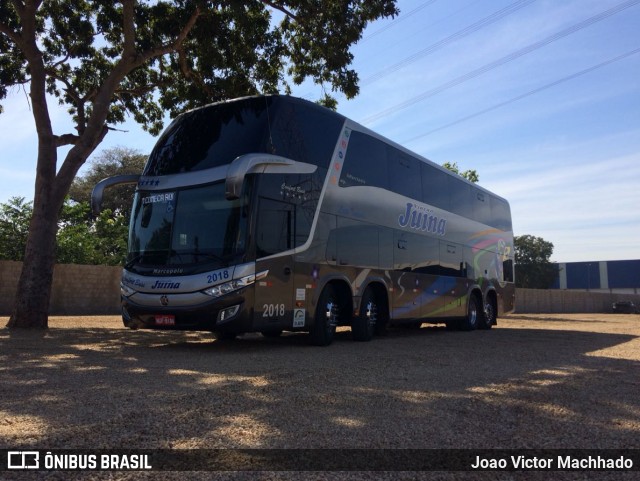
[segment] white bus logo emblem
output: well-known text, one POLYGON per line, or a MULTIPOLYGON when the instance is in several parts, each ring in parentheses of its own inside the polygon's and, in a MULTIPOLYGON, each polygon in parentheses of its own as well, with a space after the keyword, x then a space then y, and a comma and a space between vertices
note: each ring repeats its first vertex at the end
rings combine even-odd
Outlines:
POLYGON ((39 469, 39 451, 8 451, 7 456, 7 469, 39 469))

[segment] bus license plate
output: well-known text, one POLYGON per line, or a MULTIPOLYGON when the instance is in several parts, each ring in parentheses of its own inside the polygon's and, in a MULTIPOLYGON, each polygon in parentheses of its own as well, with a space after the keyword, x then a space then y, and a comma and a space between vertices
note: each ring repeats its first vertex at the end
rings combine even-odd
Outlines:
POLYGON ((175 316, 173 315, 156 315, 155 318, 155 325, 160 326, 174 326, 175 324, 175 316))

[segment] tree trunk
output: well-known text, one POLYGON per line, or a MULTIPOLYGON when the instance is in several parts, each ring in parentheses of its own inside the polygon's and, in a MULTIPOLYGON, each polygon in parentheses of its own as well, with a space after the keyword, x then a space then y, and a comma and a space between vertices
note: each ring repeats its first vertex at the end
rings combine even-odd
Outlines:
POLYGON ((55 246, 59 209, 55 202, 41 201, 35 204, 22 269, 17 288, 16 300, 13 312, 7 327, 36 328, 48 328, 48 320, 49 306, 55 259, 55 246))
POLYGON ((40 142, 33 212, 24 257, 23 265, 16 292, 14 309, 7 327, 38 328, 47 328, 49 307, 56 251, 56 239, 59 215, 64 199, 56 188, 55 168, 57 156, 56 148, 51 140, 45 141, 41 137, 40 142))

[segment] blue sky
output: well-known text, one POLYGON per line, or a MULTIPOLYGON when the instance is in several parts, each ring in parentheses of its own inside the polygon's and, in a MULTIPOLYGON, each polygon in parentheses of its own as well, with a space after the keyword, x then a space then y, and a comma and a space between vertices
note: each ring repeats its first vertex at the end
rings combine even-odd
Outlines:
MULTIPOLYGON (((338 111, 437 163, 457 162, 461 169, 477 169, 481 185, 510 200, 516 235, 532 234, 554 243, 553 261, 640 259, 640 47, 640 0, 420 0, 399 0, 400 15, 394 20, 383 20, 369 25, 362 41, 352 48, 361 82, 361 94, 350 102, 339 96, 338 111)), ((24 91, 16 89, 2 103, 6 111, 0 115, 0 203, 15 195, 32 199, 37 139, 24 91)), ((129 132, 110 132, 98 151, 121 144, 148 153, 156 140, 131 122, 117 127, 129 132)), ((59 134, 72 131, 64 108, 52 111, 54 129, 59 134)), ((309 83, 294 88, 293 94, 313 101, 322 96, 322 89, 309 83)))

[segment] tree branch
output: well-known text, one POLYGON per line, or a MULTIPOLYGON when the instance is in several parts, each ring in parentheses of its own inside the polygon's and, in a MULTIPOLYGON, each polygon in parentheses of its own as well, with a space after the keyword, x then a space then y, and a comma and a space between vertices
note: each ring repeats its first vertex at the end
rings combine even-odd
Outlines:
POLYGON ((20 35, 9 28, 9 26, 4 23, 0 22, 0 33, 5 35, 19 47, 21 46, 21 39, 20 35))
MULTIPOLYGON (((56 63, 54 66, 46 68, 46 71, 49 76, 65 85, 64 92, 73 100, 73 104, 77 110, 78 119, 76 129, 81 136, 84 131, 86 121, 85 114, 85 106, 86 98, 81 97, 79 93, 72 85, 67 78, 59 75, 55 67, 60 64, 63 61, 56 63)), ((68 142, 61 145, 75 144, 75 139, 74 142, 68 142)), ((68 59, 68 55, 65 59, 68 59)), ((60 144, 56 145, 60 147, 60 144)))
POLYGON ((198 18, 202 13, 200 7, 198 6, 174 41, 153 49, 148 50, 139 56, 134 68, 153 58, 170 53, 177 50, 185 40, 191 30, 195 25, 198 18))
POLYGON ((79 138, 79 136, 72 134, 64 134, 60 136, 54 136, 54 139, 56 147, 60 147, 66 145, 75 145, 75 144, 79 138))
POLYGON ((156 89, 160 84, 156 83, 146 85, 133 89, 118 89, 114 92, 114 96, 121 98, 128 95, 136 97, 141 96, 150 92, 156 89))
POLYGON ((49 171, 42 177, 46 179, 51 172, 55 173, 55 164, 47 165, 46 155, 42 154, 47 148, 47 142, 54 143, 52 127, 46 97, 46 83, 47 75, 42 53, 39 48, 37 41, 36 13, 43 0, 28 1, 24 3, 14 0, 14 5, 18 14, 22 28, 17 45, 23 54, 28 65, 31 77, 30 88, 30 95, 33 109, 33 113, 39 140, 38 176, 45 171, 49 171))
POLYGON ((123 22, 124 42, 123 57, 129 57, 133 58, 135 55, 135 15, 134 0, 123 0, 123 22))
POLYGON ((283 6, 269 0, 262 0, 262 3, 275 9, 283 13, 287 16, 296 21, 298 20, 297 16, 283 6))
POLYGON ((181 71, 185 78, 191 80, 199 85, 204 90, 209 94, 211 93, 211 89, 206 84, 198 74, 191 69, 187 62, 187 58, 183 48, 177 48, 178 58, 178 63, 181 71))
MULTIPOLYGON (((201 14, 201 8, 197 6, 193 13, 174 41, 138 54, 127 49, 135 48, 134 42, 135 30, 125 33, 125 41, 130 42, 108 76, 95 94, 91 96, 92 112, 86 123, 86 127, 67 155, 56 177, 60 182, 56 185, 63 193, 65 184, 69 184, 84 161, 103 139, 109 130, 106 124, 106 119, 109 112, 109 107, 121 81, 133 70, 153 58, 176 51, 185 40, 201 14)), ((125 28, 135 28, 131 8, 132 0, 124 1, 123 21, 125 28)))
POLYGON ((20 16, 22 16, 23 13, 25 8, 25 4, 21 1, 17 0, 12 0, 12 2, 14 5, 14 7, 19 15, 20 16))
MULTIPOLYGON (((5 35, 17 45, 21 49, 19 50, 24 50, 24 45, 22 35, 18 32, 11 29, 8 24, 4 21, 0 21, 0 33, 5 35)), ((13 3, 17 13, 21 20, 24 14, 25 8, 23 4, 17 0, 14 0, 13 3)))

